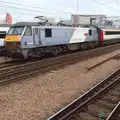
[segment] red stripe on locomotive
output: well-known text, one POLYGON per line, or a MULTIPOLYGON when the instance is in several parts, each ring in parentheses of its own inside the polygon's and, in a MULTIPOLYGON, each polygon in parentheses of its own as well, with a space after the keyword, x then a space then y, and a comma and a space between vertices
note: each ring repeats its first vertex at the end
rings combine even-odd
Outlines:
POLYGON ((84 33, 84 36, 88 36, 88 33, 84 33))

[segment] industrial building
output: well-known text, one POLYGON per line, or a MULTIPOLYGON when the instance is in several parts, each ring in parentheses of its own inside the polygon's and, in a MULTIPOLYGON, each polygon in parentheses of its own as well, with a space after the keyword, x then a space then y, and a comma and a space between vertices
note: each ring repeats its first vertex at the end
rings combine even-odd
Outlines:
POLYGON ((83 26, 87 26, 91 24, 101 26, 110 26, 114 23, 112 21, 108 20, 106 15, 79 15, 73 14, 72 16, 71 14, 71 19, 69 20, 60 20, 59 24, 60 23, 64 25, 68 25, 69 27, 69 25, 76 26, 76 25, 83 26))

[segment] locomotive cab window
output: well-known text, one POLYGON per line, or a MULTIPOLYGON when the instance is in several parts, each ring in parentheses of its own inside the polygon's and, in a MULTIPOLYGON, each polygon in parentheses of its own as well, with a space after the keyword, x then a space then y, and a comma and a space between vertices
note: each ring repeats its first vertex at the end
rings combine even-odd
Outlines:
POLYGON ((89 36, 92 36, 92 30, 89 30, 89 36))
POLYGON ((24 36, 32 36, 32 32, 31 27, 27 27, 25 32, 24 36))
POLYGON ((6 35, 6 31, 0 31, 0 38, 5 38, 6 35))
POLYGON ((45 29, 45 37, 52 37, 52 29, 45 29))
POLYGON ((24 28, 24 26, 20 26, 22 27, 11 27, 8 32, 8 35, 22 35, 24 28))

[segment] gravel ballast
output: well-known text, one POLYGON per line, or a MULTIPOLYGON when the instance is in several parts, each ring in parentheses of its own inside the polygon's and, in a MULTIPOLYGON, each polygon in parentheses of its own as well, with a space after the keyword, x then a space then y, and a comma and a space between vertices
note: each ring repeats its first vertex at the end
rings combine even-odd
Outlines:
POLYGON ((85 60, 73 65, 71 65, 63 69, 57 69, 59 70, 49 72, 49 73, 37 76, 28 80, 24 80, 16 83, 12 83, 8 85, 0 87, 0 120, 39 120, 47 117, 53 114, 81 95, 96 84, 102 80, 107 76, 119 68, 120 66, 119 60, 111 60, 94 69, 91 71, 87 72, 87 71, 83 72, 86 67, 93 65, 109 57, 118 53, 120 53, 120 50, 117 50, 113 52, 105 55, 103 55, 100 57, 95 57, 91 59, 85 60))

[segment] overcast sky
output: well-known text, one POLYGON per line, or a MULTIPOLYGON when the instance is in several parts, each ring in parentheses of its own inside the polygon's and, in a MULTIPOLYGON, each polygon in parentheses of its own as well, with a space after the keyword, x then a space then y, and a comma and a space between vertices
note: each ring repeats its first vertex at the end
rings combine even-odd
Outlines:
MULTIPOLYGON (((19 21, 23 21, 30 20, 28 21, 32 20, 33 16, 42 15, 47 16, 51 16, 56 18, 57 20, 61 18, 64 19, 68 19, 70 18, 70 14, 72 14, 76 13, 77 4, 77 0, 0 0, 0 11, 1 13, 5 13, 7 12, 12 13, 12 14, 14 21, 14 22, 19 21)), ((120 3, 116 0, 79 0, 79 14, 104 14, 110 16, 120 16, 120 3), (99 3, 96 3, 97 2, 99 3)))

